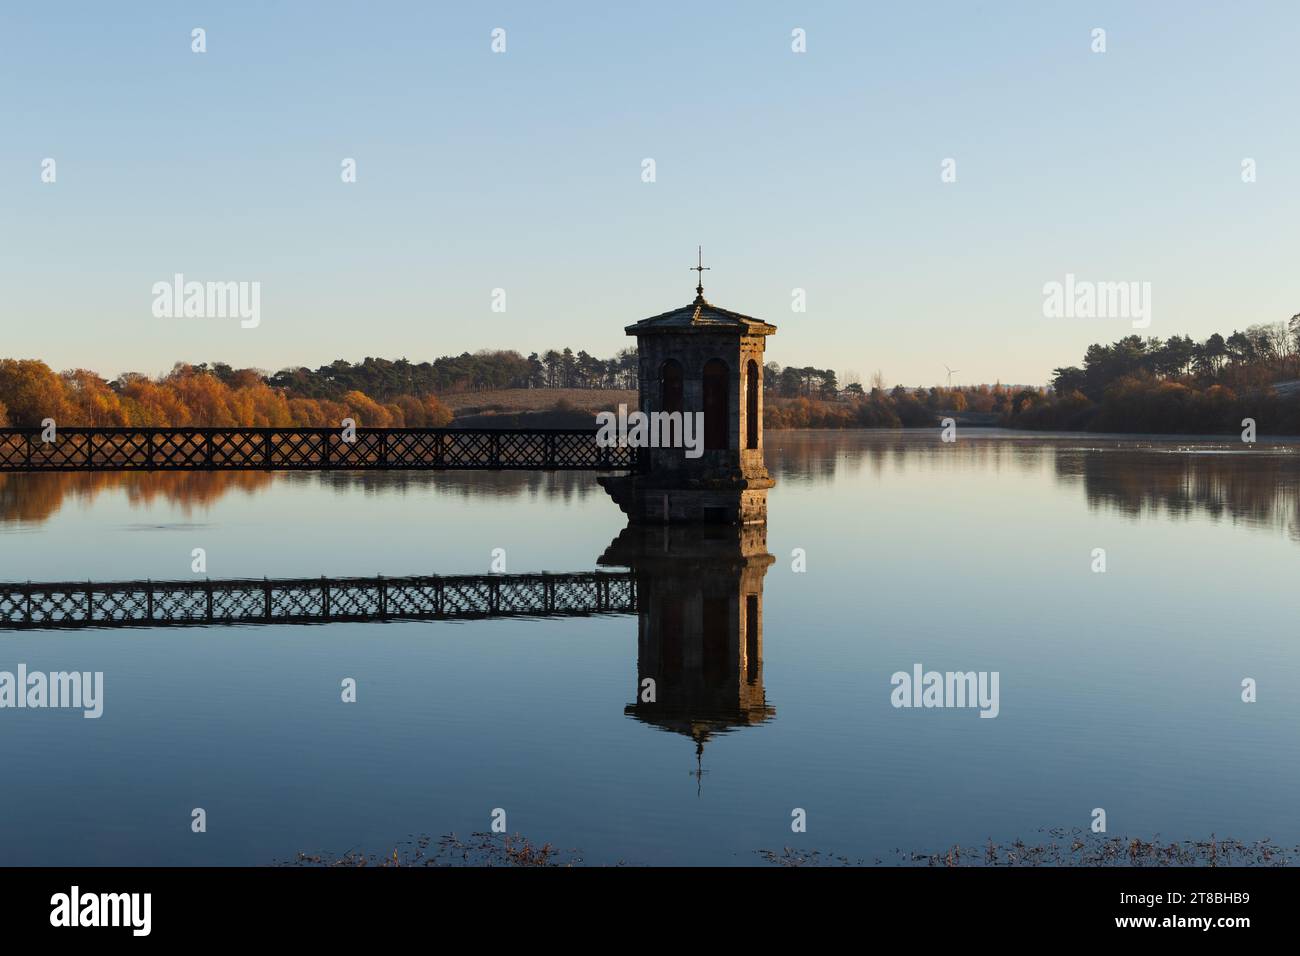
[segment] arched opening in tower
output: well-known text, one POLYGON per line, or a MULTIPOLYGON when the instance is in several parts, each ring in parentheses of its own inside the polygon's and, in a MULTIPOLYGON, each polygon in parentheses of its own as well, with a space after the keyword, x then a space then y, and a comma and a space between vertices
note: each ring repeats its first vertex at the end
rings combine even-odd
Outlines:
POLYGON ((752 359, 747 362, 746 381, 746 449, 758 449, 759 423, 759 403, 760 373, 757 363, 752 359))
POLYGON ((703 375, 704 446, 706 450, 727 450, 728 409, 728 366, 717 358, 708 360, 704 367, 703 375))

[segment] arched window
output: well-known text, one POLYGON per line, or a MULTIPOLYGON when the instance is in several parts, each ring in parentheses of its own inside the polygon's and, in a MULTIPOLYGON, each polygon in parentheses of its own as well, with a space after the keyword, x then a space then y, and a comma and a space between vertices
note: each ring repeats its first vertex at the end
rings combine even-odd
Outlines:
POLYGON ((670 359, 662 364, 660 370, 660 392, 661 410, 665 412, 681 412, 683 408, 683 378, 682 367, 677 361, 670 359))
POLYGON ((728 367, 722 360, 711 359, 704 365, 703 378, 704 450, 726 450, 728 446, 728 367))
POLYGON ((746 364, 746 449, 758 449, 760 417, 759 416, 760 372, 757 364, 753 359, 746 364))

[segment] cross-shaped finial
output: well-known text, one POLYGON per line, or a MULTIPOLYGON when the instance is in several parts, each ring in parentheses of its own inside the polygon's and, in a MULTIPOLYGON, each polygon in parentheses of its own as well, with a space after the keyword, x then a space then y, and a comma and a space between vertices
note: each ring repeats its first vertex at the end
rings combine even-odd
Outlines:
POLYGON ((711 271, 710 267, 702 267, 702 247, 697 247, 697 267, 691 267, 690 271, 697 271, 698 275, 697 296, 702 297, 703 290, 702 283, 702 271, 711 271))
POLYGON ((697 798, 702 794, 702 776, 709 772, 702 769, 703 740, 697 740, 697 747, 696 751, 697 759, 697 771, 690 774, 697 778, 697 798))

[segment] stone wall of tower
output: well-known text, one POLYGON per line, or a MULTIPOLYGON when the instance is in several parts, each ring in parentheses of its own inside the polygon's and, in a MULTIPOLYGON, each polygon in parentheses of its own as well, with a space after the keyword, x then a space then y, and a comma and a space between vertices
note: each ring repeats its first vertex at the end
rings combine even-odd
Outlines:
POLYGON ((739 397, 738 444, 740 465, 743 475, 747 478, 767 477, 768 473, 765 466, 763 417, 764 403, 764 364, 765 336, 759 335, 741 336, 739 348, 739 397), (750 360, 754 363, 757 380, 757 428, 757 447, 753 449, 746 448, 749 418, 747 386, 750 360))
POLYGON ((665 410, 661 388, 661 368, 669 359, 681 365, 683 380, 683 410, 688 413, 702 412, 704 408, 704 366, 713 358, 726 363, 728 373, 727 449, 723 450, 706 450, 699 459, 688 459, 682 449, 653 449, 649 450, 651 471, 692 473, 722 477, 767 477, 763 454, 762 421, 763 395, 762 383, 765 335, 750 335, 694 333, 690 334, 651 334, 638 337, 640 383, 640 410, 648 414, 665 410), (745 448, 748 424, 747 389, 747 365, 752 359, 759 376, 758 393, 758 448, 745 448))

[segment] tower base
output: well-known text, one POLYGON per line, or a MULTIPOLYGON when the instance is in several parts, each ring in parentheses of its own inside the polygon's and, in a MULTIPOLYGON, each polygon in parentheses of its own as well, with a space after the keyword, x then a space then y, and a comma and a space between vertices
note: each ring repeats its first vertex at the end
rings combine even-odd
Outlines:
POLYGON ((633 524, 700 524, 743 525, 765 523, 767 515, 767 493, 776 483, 770 478, 742 479, 737 481, 711 482, 655 481, 652 475, 601 476, 597 480, 633 524))

